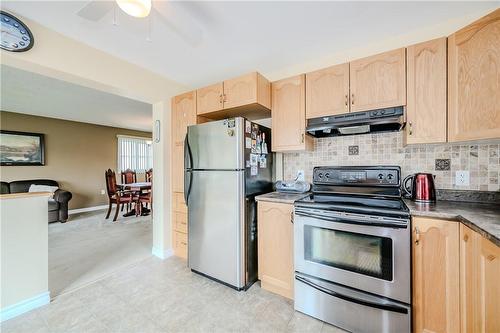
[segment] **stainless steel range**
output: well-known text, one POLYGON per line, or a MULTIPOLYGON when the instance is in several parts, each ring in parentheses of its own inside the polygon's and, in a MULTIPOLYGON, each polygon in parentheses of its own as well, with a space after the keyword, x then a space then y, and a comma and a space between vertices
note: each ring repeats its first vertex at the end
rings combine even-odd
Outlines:
POLYGON ((295 203, 294 235, 295 277, 295 309, 352 332, 411 332, 410 243, 411 236, 409 212, 401 198, 401 172, 398 166, 376 167, 316 167, 313 172, 313 195, 295 203))

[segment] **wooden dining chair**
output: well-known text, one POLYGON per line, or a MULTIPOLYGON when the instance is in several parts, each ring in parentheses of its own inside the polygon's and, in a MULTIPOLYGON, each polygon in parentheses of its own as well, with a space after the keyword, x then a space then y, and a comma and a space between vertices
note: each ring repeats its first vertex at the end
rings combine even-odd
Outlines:
MULTIPOLYGON (((121 180, 122 184, 128 184, 137 182, 137 178, 136 171, 132 170, 129 168, 121 172, 121 180)), ((129 212, 131 208, 131 204, 127 204, 126 207, 126 211, 129 212)), ((122 206, 121 209, 122 212, 124 207, 124 206, 122 206)))
POLYGON ((136 216, 138 216, 142 215, 143 204, 145 204, 146 208, 149 206, 147 205, 151 206, 151 214, 153 214, 152 203, 152 191, 149 192, 140 194, 137 200, 138 202, 136 205, 136 216))
POLYGON ((136 202, 139 196, 134 196, 134 193, 126 191, 122 191, 118 189, 116 182, 116 177, 115 172, 109 169, 105 173, 106 185, 109 202, 109 205, 106 217, 104 218, 108 219, 110 215, 112 209, 112 205, 116 203, 116 210, 115 215, 113 221, 116 221, 120 210, 120 206, 126 205, 131 205, 135 200, 136 202))
POLYGON ((148 182, 152 182, 153 170, 151 167, 150 169, 145 171, 145 181, 148 182))

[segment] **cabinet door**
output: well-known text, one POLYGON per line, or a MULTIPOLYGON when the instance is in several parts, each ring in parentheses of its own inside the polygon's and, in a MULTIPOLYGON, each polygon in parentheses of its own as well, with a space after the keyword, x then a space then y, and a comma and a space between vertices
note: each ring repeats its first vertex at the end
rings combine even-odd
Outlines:
POLYGON ((500 247, 464 225, 460 225, 460 285, 461 307, 461 332, 465 333, 472 332, 500 332, 500 285, 498 282, 498 276, 500 276, 500 247))
POLYGON ((446 79, 447 67, 447 52, 446 37, 437 39, 414 45, 407 48, 407 123, 405 129, 405 139, 407 144, 416 144, 446 142, 447 112, 447 83, 446 79))
POLYGON ((218 83, 197 90, 197 114, 200 115, 221 110, 223 109, 223 83, 218 83))
POLYGON ((489 240, 476 233, 478 240, 479 253, 477 269, 478 275, 478 284, 476 292, 479 298, 476 305, 477 315, 477 319, 479 326, 475 332, 500 332, 500 284, 498 280, 500 276, 500 248, 489 240))
POLYGON ((401 106, 406 104, 406 77, 405 48, 399 49, 357 60, 350 63, 350 73, 351 111, 361 111, 377 109, 389 107, 401 106))
POLYGON ((306 118, 309 119, 319 117, 345 113, 349 112, 349 63, 334 66, 306 74, 306 118))
POLYGON ((452 333, 460 331, 459 300, 459 222, 432 219, 419 217, 412 220, 413 281, 413 315, 414 331, 418 333, 425 332, 448 332, 452 333))
POLYGON ((231 108, 251 104, 257 102, 257 74, 258 73, 255 72, 236 78, 224 81, 224 108, 231 108))
POLYGON ((271 84, 272 90, 272 151, 294 151, 312 149, 312 140, 309 136, 305 134, 305 75, 300 75, 274 82, 271 84))
POLYGON ((294 207, 290 204, 267 202, 258 201, 258 255, 259 261, 258 272, 262 288, 276 293, 289 298, 293 298, 293 285, 294 276, 293 253, 293 225, 291 221, 294 207))
POLYGON ((500 8, 492 13, 451 35, 448 39, 448 101, 449 105, 448 116, 448 141, 452 142, 482 139, 493 139, 500 138, 500 8))
POLYGON ((172 183, 173 191, 178 192, 184 192, 184 152, 183 148, 185 136, 187 132, 187 126, 196 124, 196 92, 192 91, 175 97, 172 100, 172 183))

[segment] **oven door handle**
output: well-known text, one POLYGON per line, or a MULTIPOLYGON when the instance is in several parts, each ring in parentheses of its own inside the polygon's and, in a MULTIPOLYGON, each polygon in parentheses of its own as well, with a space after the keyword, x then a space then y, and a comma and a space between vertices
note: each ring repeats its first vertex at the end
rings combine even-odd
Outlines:
POLYGON ((409 226, 407 221, 396 222, 372 221, 365 221, 358 219, 352 219, 345 217, 332 217, 325 215, 316 214, 312 212, 308 211, 302 211, 296 207, 295 211, 295 215, 313 218, 333 222, 362 225, 373 226, 377 226, 395 228, 400 228, 405 229, 409 226))
POLYGON ((308 279, 301 276, 296 275, 295 279, 315 289, 331 296, 345 300, 354 303, 393 312, 407 314, 409 309, 393 304, 376 303, 368 300, 358 298, 348 295, 343 294, 336 291, 331 290, 323 286, 317 284, 308 279))

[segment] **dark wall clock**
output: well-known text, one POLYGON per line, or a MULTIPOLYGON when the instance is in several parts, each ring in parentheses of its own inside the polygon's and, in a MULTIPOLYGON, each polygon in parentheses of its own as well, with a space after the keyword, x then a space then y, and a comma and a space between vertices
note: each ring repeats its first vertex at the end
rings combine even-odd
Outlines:
POLYGON ((4 11, 0 11, 1 31, 0 47, 5 50, 15 52, 22 52, 31 49, 34 43, 34 39, 32 34, 28 27, 19 19, 12 15, 4 11))

